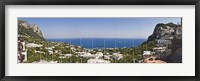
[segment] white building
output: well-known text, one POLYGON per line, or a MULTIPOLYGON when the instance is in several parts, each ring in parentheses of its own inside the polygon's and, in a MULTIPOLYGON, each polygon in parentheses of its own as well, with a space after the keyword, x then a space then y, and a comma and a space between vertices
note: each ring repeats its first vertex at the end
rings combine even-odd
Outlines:
POLYGON ((72 57, 72 54, 65 54, 64 56, 68 58, 72 57))
POLYGON ((25 46, 30 47, 42 47, 44 45, 41 45, 33 43, 29 43, 25 46))
POLYGON ((48 49, 49 54, 53 54, 53 47, 46 47, 47 51, 48 49))
POLYGON ((21 42, 22 44, 22 48, 23 46, 22 51, 22 55, 24 55, 24 60, 22 61, 27 61, 27 52, 25 42, 23 42, 25 41, 21 42))
POLYGON ((163 58, 164 58, 172 54, 172 50, 170 49, 165 48, 167 47, 156 47, 152 49, 154 50, 153 51, 157 54, 158 57, 163 58))
POLYGON ((143 51, 143 53, 142 57, 144 58, 148 58, 152 56, 155 56, 156 53, 151 51, 143 51))
POLYGON ((101 52, 97 52, 95 55, 97 59, 102 58, 103 57, 103 53, 101 52))
POLYGON ((33 62, 34 63, 58 63, 58 61, 49 61, 42 60, 33 62))
POLYGON ((79 56, 81 56, 88 53, 85 52, 77 52, 75 53, 79 56))
POLYGON ((35 51, 35 53, 41 53, 45 54, 45 52, 41 51, 35 51))
POLYGON ((172 44, 171 40, 158 39, 157 42, 157 46, 161 47, 165 46, 169 46, 167 45, 172 44))
POLYGON ((81 57, 88 58, 96 58, 96 56, 90 53, 86 53, 82 55, 81 56, 81 57))
POLYGON ((22 51, 25 51, 26 47, 25 46, 25 42, 21 42, 23 47, 22 51))
POLYGON ((86 61, 88 62, 86 63, 109 63, 111 62, 106 60, 100 59, 90 59, 86 61))
POLYGON ((143 51, 143 55, 152 55, 151 51, 143 51))
POLYGON ((111 56, 113 55, 104 55, 104 59, 108 59, 107 60, 111 59, 111 56))
POLYGON ((154 50, 152 51, 157 52, 163 52, 168 48, 164 47, 156 47, 152 49, 154 50))
POLYGON ((123 59, 123 54, 115 53, 113 53, 112 56, 113 58, 118 60, 123 59))
POLYGON ((22 51, 22 55, 24 55, 24 60, 22 61, 27 61, 27 50, 23 52, 22 51))

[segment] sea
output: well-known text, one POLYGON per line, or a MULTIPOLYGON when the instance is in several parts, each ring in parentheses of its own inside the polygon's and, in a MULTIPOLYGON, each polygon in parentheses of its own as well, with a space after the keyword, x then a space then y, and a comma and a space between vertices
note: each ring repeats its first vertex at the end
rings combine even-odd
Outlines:
POLYGON ((85 48, 92 49, 96 49, 111 48, 126 48, 135 47, 140 45, 148 39, 144 38, 58 38, 60 39, 56 38, 50 38, 52 39, 47 39, 48 41, 59 42, 63 42, 75 45, 84 47, 85 48))

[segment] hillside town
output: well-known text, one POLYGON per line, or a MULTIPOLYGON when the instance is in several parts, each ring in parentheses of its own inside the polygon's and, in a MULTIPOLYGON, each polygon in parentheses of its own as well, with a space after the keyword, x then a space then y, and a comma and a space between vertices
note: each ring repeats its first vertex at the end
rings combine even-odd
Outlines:
POLYGON ((37 25, 31 25, 28 23, 24 21, 18 21, 19 30, 18 39, 18 63, 182 63, 182 26, 181 24, 177 24, 177 25, 172 23, 164 24, 163 23, 157 24, 153 33, 148 39, 146 42, 141 45, 137 47, 127 48, 115 48, 93 49, 87 49, 80 46, 73 45, 69 43, 59 42, 53 42, 47 41, 41 38, 43 38, 42 33, 37 25), (31 30, 27 32, 26 33, 27 30, 31 30))
MULTIPOLYGON (((164 60, 166 60, 166 61, 170 59, 166 58, 173 54, 180 55, 182 54, 181 47, 182 47, 181 42, 182 44, 181 36, 181 32, 178 28, 177 30, 168 30, 167 33, 170 34, 174 33, 175 31, 176 36, 174 37, 170 36, 166 36, 165 34, 165 36, 160 38, 161 39, 156 40, 157 42, 156 47, 153 48, 153 51, 143 51, 143 58, 145 58, 145 60, 143 61, 148 62, 152 62, 158 58, 164 60)), ((174 59, 174 61, 180 63, 178 62, 182 62, 181 56, 178 56, 181 58, 174 59)), ((180 28, 182 27, 177 27, 180 28)), ((165 29, 164 31, 166 31, 165 29)), ((157 62, 156 60, 155 62, 157 62)), ((163 62, 165 61, 161 61, 163 62)))
POLYGON ((157 40, 156 39, 157 44, 156 42, 156 47, 152 48, 152 51, 146 50, 148 51, 143 51, 143 54, 144 62, 150 63, 153 62, 161 62, 178 63, 182 63, 182 26, 178 24, 174 28, 169 26, 170 25, 161 25, 157 24, 158 28, 154 33, 156 33, 155 36, 157 40), (162 60, 157 60, 157 59, 161 59, 162 60))
MULTIPOLYGON (((58 49, 54 49, 61 44, 63 43, 57 43, 54 45, 50 47, 47 47, 40 44, 30 43, 26 43, 26 41, 24 41, 22 37, 18 37, 19 41, 18 39, 18 47, 19 45, 18 52, 18 56, 19 60, 18 58, 19 63, 26 62, 28 60, 29 52, 26 50, 32 50, 33 52, 33 53, 37 54, 41 54, 45 55, 47 54, 52 56, 52 60, 54 57, 54 55, 59 56, 55 58, 57 58, 60 59, 55 61, 51 60, 53 61, 49 61, 42 59, 41 59, 38 61, 33 61, 36 63, 44 62, 45 63, 63 63, 63 61, 61 60, 68 58, 70 62, 68 63, 72 63, 70 57, 71 59, 73 55, 74 56, 78 58, 83 59, 83 58, 87 59, 87 63, 110 63, 110 60, 113 59, 119 60, 123 58, 123 55, 119 53, 113 53, 112 55, 106 54, 105 54, 102 52, 97 52, 92 54, 92 50, 94 53, 94 50, 90 49, 83 49, 86 51, 78 51, 76 46, 72 45, 66 45, 66 48, 71 50, 70 51, 69 53, 64 53, 60 50, 58 49), (43 49, 43 47, 45 51, 46 49, 46 52, 41 50, 40 49, 43 49), (38 49, 39 48, 39 51, 38 49)), ((81 47, 77 47, 79 48, 78 49, 82 49, 83 50, 81 47)), ((81 60, 80 63, 85 62, 81 60)), ((102 49, 99 49, 99 51, 102 51, 102 49)), ((47 56, 46 60, 48 58, 47 56)), ((75 62, 78 63, 78 62, 79 61, 75 62)))
POLYGON ((54 61, 54 60, 49 61, 47 56, 45 59, 40 59, 36 61, 33 62, 36 63, 66 63, 63 60, 67 58, 69 61, 69 63, 75 63, 71 61, 73 56, 82 60, 74 62, 77 63, 107 63, 111 63, 111 60, 118 60, 123 59, 123 54, 118 53, 114 53, 111 55, 107 53, 108 54, 102 53, 103 49, 98 49, 98 51, 96 51, 92 49, 88 49, 82 48, 79 46, 75 47, 77 46, 66 44, 66 49, 70 49, 70 52, 68 53, 63 53, 62 50, 56 49, 60 44, 65 44, 61 42, 55 43, 54 41, 54 45, 49 47, 48 46, 44 46, 41 44, 32 43, 28 43, 22 39, 24 38, 20 36, 18 38, 18 59, 19 63, 26 62, 28 61, 28 57, 31 49, 34 54, 46 55, 46 54, 50 55, 52 59, 54 58, 59 59, 54 61), (82 61, 85 59, 87 59, 87 61, 82 61), (81 51, 80 51, 76 49, 81 49, 81 51), (58 56, 58 57, 53 56, 55 55, 58 56), (45 50, 42 50, 43 49, 45 50))

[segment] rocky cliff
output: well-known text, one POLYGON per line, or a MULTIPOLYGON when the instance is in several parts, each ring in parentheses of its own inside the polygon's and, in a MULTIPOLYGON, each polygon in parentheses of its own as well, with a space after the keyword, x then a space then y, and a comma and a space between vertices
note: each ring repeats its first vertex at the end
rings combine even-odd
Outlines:
POLYGON ((150 41, 154 41, 159 39, 166 40, 170 40, 171 42, 171 43, 168 47, 167 49, 171 49, 172 51, 169 56, 163 58, 161 59, 169 63, 182 63, 182 26, 180 24, 168 23, 166 24, 160 23, 156 25, 152 35, 149 36, 147 40, 147 43, 150 43, 150 41))
POLYGON ((18 35, 22 35, 28 37, 42 40, 45 40, 39 26, 35 24, 31 24, 26 21, 22 20, 18 20, 18 35))
POLYGON ((147 42, 154 41, 152 40, 159 39, 175 39, 173 38, 177 39, 181 39, 182 37, 182 28, 180 24, 168 23, 166 24, 160 23, 156 25, 152 35, 151 35, 148 37, 147 42))
POLYGON ((43 37, 43 35, 38 25, 34 24, 30 26, 33 30, 33 31, 39 35, 41 37, 43 37))
POLYGON ((20 20, 18 20, 18 25, 19 27, 23 27, 27 29, 32 29, 33 31, 34 32, 38 34, 39 36, 43 38, 43 35, 38 25, 34 24, 30 24, 26 21, 20 20))

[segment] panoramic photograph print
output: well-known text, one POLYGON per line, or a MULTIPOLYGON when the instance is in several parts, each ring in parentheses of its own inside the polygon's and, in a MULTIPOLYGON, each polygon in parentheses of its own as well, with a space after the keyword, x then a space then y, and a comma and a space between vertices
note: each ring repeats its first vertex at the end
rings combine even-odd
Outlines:
POLYGON ((18 43, 17 50, 18 48, 17 57, 17 63, 89 63, 93 64, 100 63, 182 63, 182 17, 119 17, 59 17, 18 17, 17 22, 18 30, 18 43))

